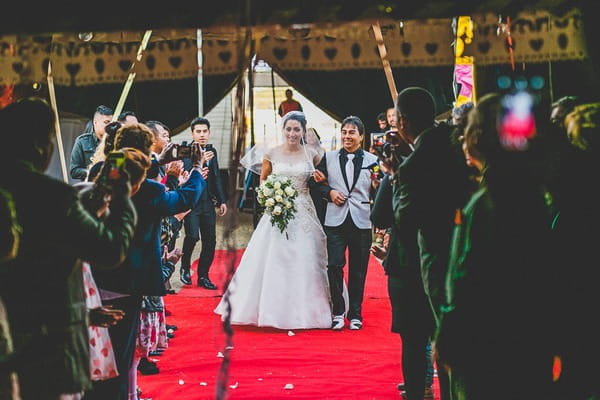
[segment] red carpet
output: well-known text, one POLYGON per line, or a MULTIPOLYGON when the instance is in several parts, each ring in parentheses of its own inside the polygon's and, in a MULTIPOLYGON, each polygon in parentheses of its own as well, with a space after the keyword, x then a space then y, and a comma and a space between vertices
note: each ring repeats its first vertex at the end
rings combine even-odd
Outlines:
MULTIPOLYGON (((402 380, 400 365, 400 340, 398 335, 390 332, 390 308, 385 277, 381 265, 372 257, 369 264, 363 308, 364 327, 361 331, 296 330, 292 336, 283 330, 263 328, 234 326, 233 347, 229 352, 230 360, 225 399, 400 399, 396 384, 402 380), (285 389, 286 385, 292 385, 293 389, 285 389)), ((235 252, 217 251, 210 278, 220 287, 216 292, 194 287, 184 287, 178 294, 166 296, 165 302, 172 315, 167 318, 168 323, 179 326, 162 357, 153 357, 160 369, 159 375, 139 376, 139 386, 142 390, 142 397, 157 400, 192 400, 216 398, 217 378, 223 359, 218 353, 225 353, 226 337, 222 330, 220 316, 212 312, 219 301, 226 269, 235 255, 238 262, 243 250, 235 252)), ((436 378, 434 385, 437 400, 438 386, 436 378)))

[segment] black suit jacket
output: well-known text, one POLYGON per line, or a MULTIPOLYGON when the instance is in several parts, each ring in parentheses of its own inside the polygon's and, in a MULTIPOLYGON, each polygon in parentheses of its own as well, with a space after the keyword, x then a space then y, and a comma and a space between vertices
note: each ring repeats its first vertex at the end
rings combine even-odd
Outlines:
POLYGON ((444 123, 427 129, 421 133, 413 151, 401 164, 397 173, 398 182, 394 190, 394 213, 396 226, 399 231, 418 232, 422 273, 426 291, 430 297, 437 313, 445 298, 445 281, 455 210, 464 207, 469 194, 469 183, 465 161, 458 159, 450 141, 450 127, 444 123))
MULTIPOLYGON (((194 208, 195 209, 211 204, 214 206, 219 206, 222 204, 227 202, 227 196, 220 173, 217 152, 214 147, 209 150, 213 152, 214 156, 208 163, 209 172, 206 180, 207 184, 206 188, 200 197, 194 208)), ((191 157, 184 159, 184 166, 185 170, 190 171, 192 167, 191 157)))

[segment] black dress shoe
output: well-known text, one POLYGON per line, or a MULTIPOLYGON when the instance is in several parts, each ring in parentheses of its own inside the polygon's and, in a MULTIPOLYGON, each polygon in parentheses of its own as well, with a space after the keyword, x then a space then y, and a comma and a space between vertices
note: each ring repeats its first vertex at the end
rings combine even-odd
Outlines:
POLYGON ((175 325, 172 325, 166 324, 166 328, 167 330, 171 330, 175 331, 179 328, 175 325))
POLYGON ((142 358, 138 366, 138 370, 141 374, 146 375, 150 375, 157 374, 160 372, 156 364, 156 363, 150 361, 146 358, 142 358))
POLYGON ((217 286, 212 283, 208 277, 199 277, 198 280, 198 285, 199 287, 203 287, 210 290, 216 290, 217 288, 217 286))
POLYGON ((182 268, 180 271, 180 281, 186 285, 191 285, 192 283, 191 278, 190 271, 182 268))

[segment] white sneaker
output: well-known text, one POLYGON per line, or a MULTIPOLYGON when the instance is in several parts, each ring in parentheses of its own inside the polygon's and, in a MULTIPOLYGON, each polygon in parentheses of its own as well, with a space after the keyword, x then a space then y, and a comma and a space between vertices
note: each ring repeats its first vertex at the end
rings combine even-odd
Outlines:
POLYGON ((335 316, 334 316, 332 321, 332 325, 331 329, 334 330, 341 330, 344 326, 345 324, 344 319, 344 315, 337 315, 335 316))
POLYGON ((352 319, 350 322, 349 329, 354 330, 361 330, 363 325, 361 320, 357 319, 352 319))

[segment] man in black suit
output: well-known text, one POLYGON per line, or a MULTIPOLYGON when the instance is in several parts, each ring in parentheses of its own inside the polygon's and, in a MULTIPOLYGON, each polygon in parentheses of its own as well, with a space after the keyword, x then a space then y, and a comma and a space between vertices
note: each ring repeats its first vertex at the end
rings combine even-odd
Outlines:
MULTIPOLYGON (((447 124, 435 122, 435 103, 430 93, 421 87, 409 87, 399 92, 396 104, 396 125, 398 132, 415 150, 401 163, 396 173, 393 198, 396 233, 400 237, 406 233, 413 236, 416 232, 419 250, 421 271, 424 289, 431 306, 432 315, 438 320, 440 309, 445 303, 445 282, 455 211, 465 205, 469 191, 468 176, 465 161, 458 158, 450 140, 451 129, 447 124)), ((442 400, 449 398, 447 375, 439 368, 440 387, 442 400)), ((415 397, 408 393, 408 398, 419 398, 420 394, 415 397)))
MULTIPOLYGON (((213 260, 216 244, 216 216, 215 207, 218 208, 218 216, 224 216, 227 211, 227 196, 224 189, 219 169, 216 149, 208 143, 210 136, 210 123, 206 118, 197 117, 190 124, 193 140, 199 144, 206 152, 205 157, 208 169, 207 188, 191 211, 184 219, 185 236, 183 246, 183 254, 181 260, 180 280, 187 285, 192 284, 190 273, 191 258, 195 245, 201 238, 202 248, 198 263, 198 278, 197 285, 214 291, 218 287, 209 280, 208 273, 213 260)), ((184 159, 186 171, 191 168, 190 159, 184 159)))

